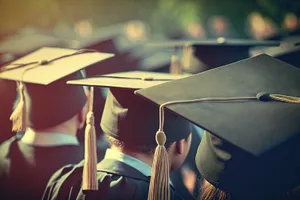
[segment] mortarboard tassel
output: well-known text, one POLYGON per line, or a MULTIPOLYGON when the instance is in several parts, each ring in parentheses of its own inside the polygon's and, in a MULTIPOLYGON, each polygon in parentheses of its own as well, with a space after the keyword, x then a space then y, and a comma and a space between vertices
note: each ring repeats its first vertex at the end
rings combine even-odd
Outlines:
POLYGON ((164 111, 162 106, 160 109, 160 127, 158 131, 156 133, 156 141, 158 146, 156 147, 152 166, 152 173, 150 183, 148 196, 148 200, 170 200, 170 195, 169 174, 169 160, 167 151, 164 145, 165 145, 166 141, 166 136, 164 132, 163 131, 164 115, 164 111))
POLYGON ((93 103, 94 93, 94 89, 92 86, 91 89, 89 97, 89 111, 87 115, 86 123, 85 136, 85 155, 84 160, 85 158, 83 173, 83 177, 82 188, 87 191, 90 190, 98 190, 97 171, 97 162, 96 141, 96 136, 94 122, 93 103))
POLYGON ((191 45, 190 44, 186 44, 184 47, 183 52, 183 68, 186 72, 187 71, 190 69, 191 65, 191 61, 193 50, 191 45))
POLYGON ((24 86, 23 82, 19 82, 18 84, 18 88, 20 97, 20 100, 18 104, 13 112, 10 117, 10 119, 12 122, 12 131, 17 132, 26 131, 26 125, 27 127, 26 118, 26 107, 24 91, 24 86))
MULTIPOLYGON (((43 65, 47 65, 52 62, 65 58, 81 54, 97 52, 96 50, 90 49, 82 49, 74 53, 65 55, 49 60, 33 61, 34 62, 24 63, 12 63, 12 65, 16 65, 16 67, 12 67, 8 68, 4 67, 0 69, 0 72, 9 71, 18 68, 27 67, 25 66, 33 65, 32 67, 26 68, 23 72, 21 80, 23 80, 19 82, 19 88, 20 100, 17 106, 13 112, 10 117, 10 119, 12 122, 12 131, 18 132, 22 131, 26 131, 27 124, 26 113, 26 107, 24 91, 23 77, 26 72, 35 68, 43 65)), ((91 120, 93 117, 93 113, 92 115, 91 120)), ((94 126, 94 122, 92 122, 93 124, 94 126)))
POLYGON ((180 61, 177 55, 177 51, 176 49, 173 56, 172 54, 170 68, 170 73, 173 74, 181 74, 181 66, 180 61))
POLYGON ((169 161, 167 151, 164 145, 166 141, 166 137, 164 132, 159 130, 156 134, 156 141, 158 145, 155 150, 153 163, 152 166, 152 174, 149 189, 148 200, 169 200, 170 198, 169 174, 169 161))

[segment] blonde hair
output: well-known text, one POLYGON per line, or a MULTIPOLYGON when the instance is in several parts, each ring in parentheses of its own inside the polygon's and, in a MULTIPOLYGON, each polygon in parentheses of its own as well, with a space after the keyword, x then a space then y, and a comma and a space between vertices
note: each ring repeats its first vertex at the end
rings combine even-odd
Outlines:
POLYGON ((202 188, 201 186, 200 192, 201 194, 199 199, 197 200, 229 200, 231 199, 229 194, 217 188, 204 179, 203 178, 202 188))

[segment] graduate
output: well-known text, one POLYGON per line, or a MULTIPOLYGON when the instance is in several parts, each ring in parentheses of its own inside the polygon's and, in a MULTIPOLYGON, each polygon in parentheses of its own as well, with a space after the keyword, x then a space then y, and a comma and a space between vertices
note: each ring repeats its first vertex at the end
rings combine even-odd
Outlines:
MULTIPOLYGON (((174 51, 171 60, 171 64, 169 68, 170 73, 178 74, 187 73, 191 73, 193 74, 222 66, 243 59, 250 57, 249 50, 254 47, 279 46, 280 42, 274 41, 263 41, 239 39, 223 38, 221 37, 217 39, 203 40, 174 40, 159 42, 149 42, 147 47, 170 53, 174 51)), ((199 196, 199 188, 202 184, 195 177, 200 175, 195 164, 195 160, 198 144, 200 143, 204 130, 203 130, 197 126, 192 126, 194 130, 192 132, 193 136, 191 148, 187 158, 181 168, 172 172, 171 174, 171 178, 173 185, 179 193, 187 199, 199 196)), ((208 83, 201 83, 200 87, 207 87, 208 83)))
POLYGON ((104 54, 93 51, 76 50, 44 47, 17 60, 2 68, 0 74, 0 79, 7 79, 17 81, 19 96, 19 100, 14 111, 11 116, 13 132, 25 132, 22 138, 13 137, 3 143, 0 147, 0 199, 41 199, 43 192, 48 180, 53 173, 64 165, 79 163, 83 158, 83 148, 80 146, 76 136, 78 130, 82 128, 85 123, 87 108, 87 94, 82 86, 72 86, 65 84, 69 79, 82 78, 82 74, 78 71, 92 64, 108 58, 112 56, 111 54, 104 54))
POLYGON ((197 73, 201 72, 218 67, 238 61, 250 57, 249 50, 254 47, 258 47, 279 46, 281 42, 273 41, 260 41, 256 40, 234 39, 219 37, 221 38, 216 39, 204 40, 186 40, 178 41, 174 40, 169 41, 157 42, 154 41, 148 44, 149 46, 158 48, 169 49, 175 49, 175 54, 180 60, 180 54, 181 50, 183 51, 182 56, 182 71, 189 73, 197 73), (192 53, 186 53, 186 51, 190 52, 192 53))
MULTIPOLYGON (((133 94, 136 89, 144 88, 163 83, 178 78, 185 77, 181 75, 174 75, 150 72, 133 71, 129 72, 112 74, 68 82, 70 84, 106 87, 110 87, 100 125, 111 146, 107 151, 104 159, 97 164, 95 161, 95 151, 93 137, 86 137, 85 156, 85 161, 76 166, 72 165, 63 168, 53 175, 49 182, 43 197, 44 200, 49 199, 124 199, 147 199, 150 181, 153 172, 152 165, 157 142, 155 138, 155 130, 159 123, 157 119, 158 115, 158 109, 154 104, 150 104, 141 98, 133 94)), ((166 153, 170 156, 166 161, 168 165, 167 171, 180 167, 189 151, 191 140, 191 130, 190 123, 185 120, 170 113, 166 113, 165 124, 165 128, 168 140, 160 142, 165 142, 166 148, 166 153)), ((172 199, 183 199, 171 185, 171 190, 170 195, 172 199)), ((90 133, 94 132, 89 130, 90 133)))
MULTIPOLYGON (((159 119, 162 123, 164 119, 164 112, 171 111, 199 126, 206 130, 197 152, 196 161, 197 167, 205 181, 200 199, 211 200, 246 200, 255 199, 272 200, 299 199, 296 188, 300 183, 300 123, 300 69, 267 55, 264 54, 227 65, 192 76, 137 91, 136 94, 143 97, 160 106, 160 115, 159 119), (207 87, 198 87, 202 84, 207 84, 207 87)), ((159 130, 163 130, 163 122, 159 130)), ((163 176, 162 173, 156 176, 163 176)))
POLYGON ((1 129, 0 136, 0 144, 4 141, 10 138, 14 134, 11 130, 11 126, 12 126, 11 122, 9 118, 13 110, 13 105, 16 98, 16 89, 15 91, 16 85, 14 81, 12 81, 0 79, 0 95, 1 99, 0 110, 0 125, 1 129))

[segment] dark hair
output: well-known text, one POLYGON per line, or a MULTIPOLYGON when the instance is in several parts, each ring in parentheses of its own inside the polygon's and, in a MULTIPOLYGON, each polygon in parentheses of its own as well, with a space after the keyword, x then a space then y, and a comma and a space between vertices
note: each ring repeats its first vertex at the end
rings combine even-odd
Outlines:
POLYGON ((231 198, 229 194, 217 188, 204 179, 203 179, 202 183, 202 187, 200 188, 200 192, 201 194, 199 200, 230 200, 231 198))
MULTIPOLYGON (((155 144, 143 145, 133 145, 135 146, 130 145, 126 146, 125 142, 121 141, 122 140, 117 139, 105 134, 105 136, 111 146, 117 146, 115 147, 125 148, 131 151, 135 152, 144 153, 152 155, 154 154, 156 146, 155 144)), ((166 149, 169 149, 170 147, 174 142, 170 142, 165 144, 166 149)), ((189 135, 185 138, 183 139, 186 141, 188 139, 189 135)))

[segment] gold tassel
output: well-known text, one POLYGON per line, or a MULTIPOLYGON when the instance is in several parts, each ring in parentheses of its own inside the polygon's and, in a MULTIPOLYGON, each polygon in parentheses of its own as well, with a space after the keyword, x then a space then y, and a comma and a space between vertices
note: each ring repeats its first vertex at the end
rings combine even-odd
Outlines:
POLYGON ((96 140, 96 136, 94 122, 93 103, 94 89, 92 86, 91 89, 89 97, 89 111, 87 115, 86 123, 85 136, 85 159, 83 173, 83 179, 82 186, 83 190, 98 190, 97 171, 97 161, 96 140))
POLYGON ((193 50, 191 45, 190 44, 186 44, 184 47, 183 52, 183 68, 186 72, 187 71, 190 69, 191 65, 191 61, 193 50))
POLYGON ((150 183, 148 196, 148 200, 170 200, 170 195, 169 174, 169 163, 168 154, 166 149, 164 145, 166 141, 166 136, 164 132, 159 130, 156 134, 156 141, 158 145, 155 150, 154 158, 152 166, 152 173, 150 183))
POLYGON ((290 103, 295 103, 300 104, 300 97, 291 96, 279 94, 269 94, 270 98, 274 100, 285 102, 290 103))
POLYGON ((24 86, 23 82, 19 82, 18 84, 18 88, 20 97, 20 100, 17 106, 13 112, 10 117, 10 119, 12 122, 12 131, 17 132, 26 131, 27 124, 26 121, 26 107, 24 91, 24 86))
POLYGON ((171 59, 170 72, 172 74, 181 74, 181 68, 180 61, 177 55, 172 55, 171 59))

